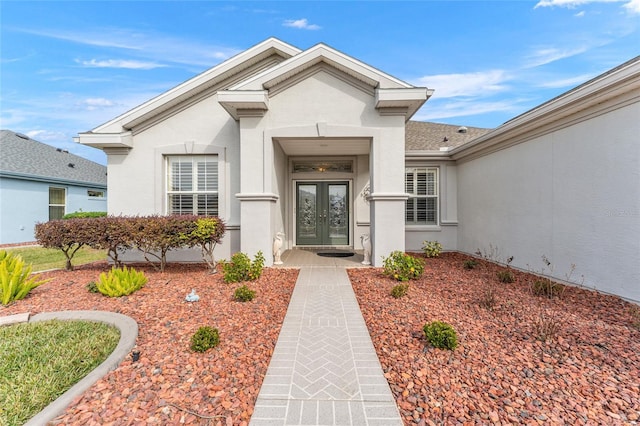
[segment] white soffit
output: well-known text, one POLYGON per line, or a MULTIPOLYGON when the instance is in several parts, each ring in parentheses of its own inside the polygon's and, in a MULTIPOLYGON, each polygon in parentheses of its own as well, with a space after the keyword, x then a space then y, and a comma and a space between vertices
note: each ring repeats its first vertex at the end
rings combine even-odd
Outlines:
POLYGON ((284 139, 277 139, 286 155, 291 156, 330 156, 353 155, 367 155, 370 151, 370 143, 369 139, 353 138, 344 139, 324 138, 301 139, 288 138, 284 139))

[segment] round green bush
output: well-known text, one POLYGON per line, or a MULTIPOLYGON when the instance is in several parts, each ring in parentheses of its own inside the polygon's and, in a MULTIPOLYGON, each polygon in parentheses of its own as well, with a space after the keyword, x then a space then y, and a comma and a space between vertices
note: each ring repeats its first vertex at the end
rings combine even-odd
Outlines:
POLYGON ((394 251, 388 257, 383 259, 384 274, 398 281, 407 281, 411 279, 418 279, 422 274, 424 270, 424 262, 423 260, 400 251, 394 251))
POLYGON ((391 296, 395 298, 400 298, 404 296, 408 293, 409 285, 410 284, 399 284, 395 286, 394 286, 391 291, 391 296))
POLYGON ((433 322, 425 324, 423 328, 427 341, 435 348, 453 350, 457 347, 457 334, 454 328, 450 325, 446 323, 438 321, 433 321, 433 322))
POLYGON ((203 326, 198 329, 191 339, 191 349, 196 352, 204 352, 211 348, 216 347, 219 343, 219 333, 217 328, 213 328, 209 326, 203 326))
POLYGON ((247 286, 243 285, 235 289, 234 296, 234 300, 242 302, 245 302, 253 300, 256 294, 256 291, 252 290, 247 286))

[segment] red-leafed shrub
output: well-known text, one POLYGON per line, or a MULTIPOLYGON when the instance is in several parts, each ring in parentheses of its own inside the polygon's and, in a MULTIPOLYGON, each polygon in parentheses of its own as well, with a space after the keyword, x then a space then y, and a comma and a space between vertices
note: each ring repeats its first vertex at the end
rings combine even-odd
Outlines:
POLYGON ((164 270, 168 251, 186 247, 200 246, 203 258, 210 268, 215 271, 214 248, 223 238, 225 231, 224 222, 218 218, 208 217, 170 215, 172 216, 156 216, 136 217, 114 216, 57 220, 37 224, 35 236, 38 242, 44 247, 61 249, 67 258, 67 270, 73 269, 71 261, 76 251, 84 245, 105 250, 116 266, 120 266, 119 254, 127 249, 138 248, 143 254, 145 259, 157 269, 164 270))
POLYGON ((90 225, 91 219, 68 219, 66 220, 53 220, 48 222, 35 224, 35 237, 40 245, 46 248, 58 248, 65 254, 66 260, 66 270, 73 270, 72 259, 75 254, 82 246, 87 245, 96 237, 90 225))

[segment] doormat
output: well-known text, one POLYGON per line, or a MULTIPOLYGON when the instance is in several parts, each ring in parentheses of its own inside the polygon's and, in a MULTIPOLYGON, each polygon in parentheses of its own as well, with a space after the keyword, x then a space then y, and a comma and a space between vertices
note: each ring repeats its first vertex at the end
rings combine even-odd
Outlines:
POLYGON ((319 256, 326 257, 330 257, 341 258, 354 256, 354 252, 342 251, 331 251, 327 252, 320 252, 316 254, 319 256))

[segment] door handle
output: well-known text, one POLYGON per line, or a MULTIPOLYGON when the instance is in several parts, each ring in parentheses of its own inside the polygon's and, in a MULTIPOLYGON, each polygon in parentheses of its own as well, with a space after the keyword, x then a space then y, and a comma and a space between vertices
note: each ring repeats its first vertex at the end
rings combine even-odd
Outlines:
POLYGON ((321 215, 321 216, 326 223, 327 215, 327 210, 325 209, 321 215))

